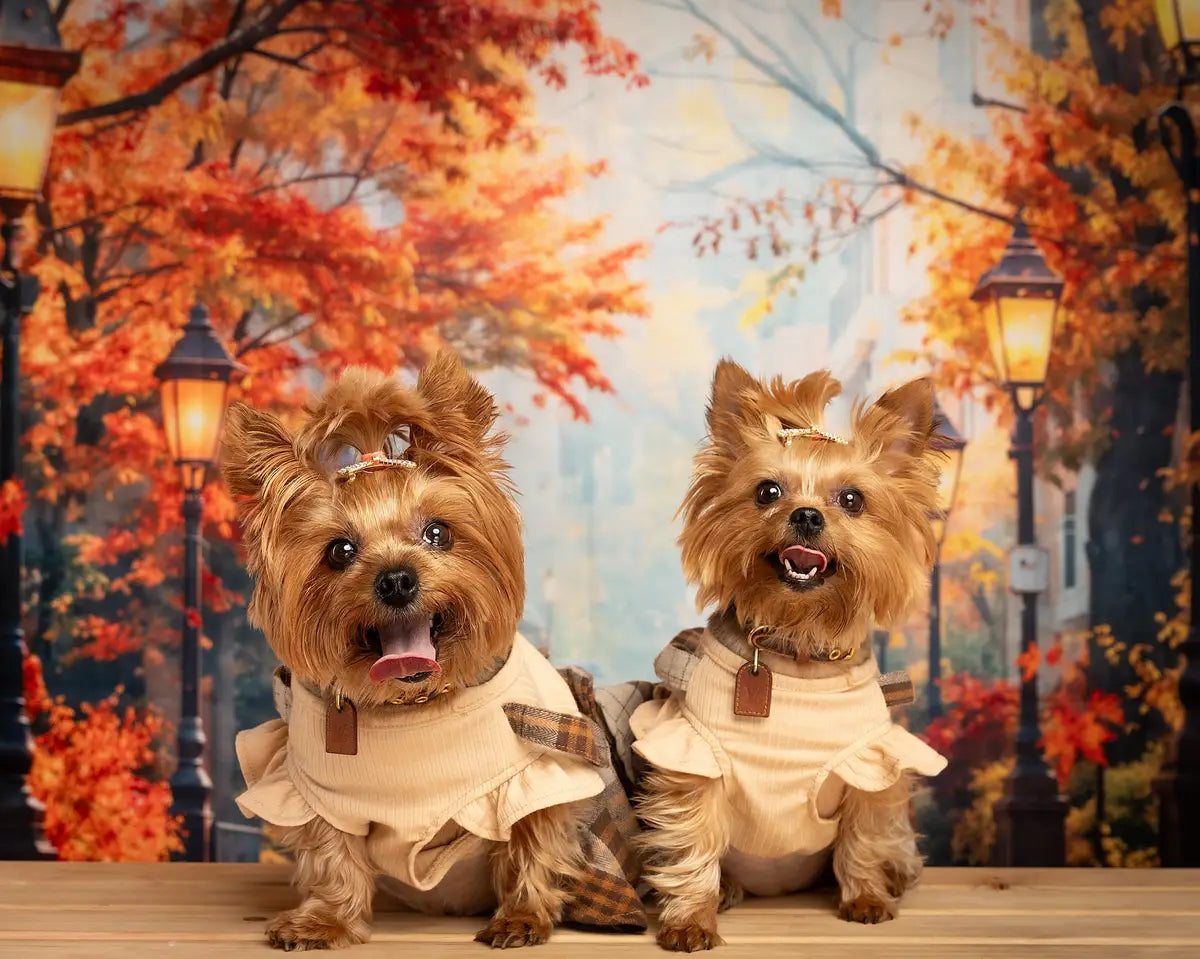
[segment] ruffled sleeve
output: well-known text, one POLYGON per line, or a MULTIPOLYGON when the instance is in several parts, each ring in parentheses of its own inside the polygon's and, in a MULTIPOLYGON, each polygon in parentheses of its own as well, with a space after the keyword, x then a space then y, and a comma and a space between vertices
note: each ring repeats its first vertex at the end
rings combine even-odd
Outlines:
POLYGON ((483 839, 502 842, 510 839, 513 824, 534 812, 557 805, 594 797, 604 789, 603 779, 595 769, 578 760, 566 759, 560 754, 548 752, 533 760, 514 776, 459 810, 452 818, 464 828, 483 839))
POLYGON ((639 706, 630 717, 630 724, 635 740, 632 747, 635 752, 654 767, 714 779, 722 778, 723 772, 712 746, 682 713, 676 698, 650 700, 639 706))
POLYGON ((288 773, 288 726, 282 719, 275 719, 239 733, 236 738, 236 752, 248 789, 236 798, 236 802, 243 814, 250 818, 256 816, 273 825, 287 827, 300 826, 316 818, 316 813, 297 790, 288 773))
POLYGON ((904 771, 913 771, 926 776, 935 776, 947 766, 947 759, 901 726, 891 723, 881 735, 871 737, 867 742, 857 744, 836 757, 829 768, 829 772, 837 776, 851 787, 868 792, 882 791, 897 782, 904 771))

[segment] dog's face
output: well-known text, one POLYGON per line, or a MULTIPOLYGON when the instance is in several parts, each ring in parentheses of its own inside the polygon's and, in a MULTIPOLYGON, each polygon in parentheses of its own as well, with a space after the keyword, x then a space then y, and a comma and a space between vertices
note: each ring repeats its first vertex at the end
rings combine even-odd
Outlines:
POLYGON ((338 690, 360 706, 401 699, 407 702, 477 681, 496 668, 510 648, 524 600, 523 559, 519 519, 498 453, 501 440, 489 434, 497 413, 492 398, 449 353, 434 358, 411 390, 378 372, 350 369, 328 389, 295 436, 273 417, 242 405, 231 408, 224 446, 224 473, 234 493, 247 497, 243 515, 250 570, 256 579, 249 617, 264 633, 279 659, 301 677, 338 690), (337 469, 377 450, 405 462, 346 478, 337 469))
POLYGON ((846 443, 785 432, 820 425, 824 408, 841 387, 826 371, 792 382, 759 382, 731 361, 722 361, 716 372, 708 415, 709 437, 696 459, 692 484, 683 505, 684 527, 680 540, 685 574, 698 588, 699 606, 734 604, 742 622, 765 627, 794 644, 797 652, 858 643, 872 622, 890 626, 904 614, 925 585, 935 543, 929 517, 936 506, 938 478, 932 387, 921 379, 886 393, 874 406, 856 409, 846 443))

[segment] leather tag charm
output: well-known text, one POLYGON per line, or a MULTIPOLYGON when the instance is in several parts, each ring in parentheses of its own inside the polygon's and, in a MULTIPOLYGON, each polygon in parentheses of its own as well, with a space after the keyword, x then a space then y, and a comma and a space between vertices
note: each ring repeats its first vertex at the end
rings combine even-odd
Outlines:
POLYGON ((357 754, 357 721, 356 708, 351 701, 343 698, 340 709, 332 702, 327 702, 325 718, 325 749, 326 753, 353 756, 357 754))
POLYGON ((769 717, 771 708, 772 690, 772 672, 765 664, 759 662, 756 671, 754 663, 746 662, 739 669, 736 675, 734 703, 734 714, 738 716, 761 718, 769 717))

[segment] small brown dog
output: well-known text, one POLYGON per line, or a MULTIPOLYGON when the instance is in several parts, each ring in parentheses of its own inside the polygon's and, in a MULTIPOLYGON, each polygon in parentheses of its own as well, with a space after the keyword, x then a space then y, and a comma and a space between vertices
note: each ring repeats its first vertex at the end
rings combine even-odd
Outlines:
POLYGON ((224 473, 233 492, 245 498, 245 539, 255 586, 249 613, 283 664, 275 679, 280 718, 238 735, 238 754, 249 788, 237 801, 246 814, 260 816, 294 855, 302 904, 275 917, 266 930, 271 944, 286 950, 338 947, 368 940, 376 881, 408 905, 427 912, 469 915, 496 909, 477 939, 497 947, 542 943, 560 918, 635 928, 645 923, 637 897, 614 868, 597 871, 588 817, 606 786, 607 744, 599 746, 566 681, 516 630, 525 597, 520 522, 492 428, 497 414, 491 395, 448 353, 427 365, 413 390, 373 370, 349 369, 329 388, 295 436, 273 417, 241 404, 231 408, 225 442, 224 473), (602 876, 601 910, 588 898, 587 882, 602 876))
POLYGON ((931 776, 946 765, 941 756, 893 722, 867 638, 872 622, 887 626, 906 612, 926 584, 934 547, 929 515, 936 503, 938 479, 932 385, 921 379, 891 391, 870 407, 856 409, 848 441, 820 430, 823 410, 841 386, 823 371, 791 383, 757 381, 735 363, 724 360, 716 370, 708 416, 709 440, 696 457, 693 480, 681 510, 686 521, 680 539, 685 574, 698 588, 698 604, 719 608, 685 656, 677 639, 655 664, 671 695, 642 704, 632 715, 633 749, 649 766, 639 812, 646 825, 647 879, 663 900, 658 941, 666 949, 689 952, 718 945, 717 912, 748 894, 777 895, 806 888, 831 864, 840 886, 840 916, 874 923, 894 917, 897 900, 918 878, 922 864, 908 812, 911 769, 931 776))

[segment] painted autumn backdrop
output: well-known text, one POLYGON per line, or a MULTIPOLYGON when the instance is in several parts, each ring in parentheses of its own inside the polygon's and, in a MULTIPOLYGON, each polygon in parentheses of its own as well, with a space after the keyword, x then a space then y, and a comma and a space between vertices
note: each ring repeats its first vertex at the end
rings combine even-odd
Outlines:
MULTIPOLYGON (((607 0, 437 2, 411 6, 371 0, 156 3, 59 0, 64 44, 85 50, 82 70, 67 88, 45 199, 30 215, 31 261, 46 291, 27 327, 23 360, 28 430, 23 488, 4 491, 8 523, 23 502, 28 566, 29 705, 40 734, 32 785, 49 806, 49 836, 68 858, 160 858, 175 843, 165 779, 176 699, 180 488, 164 452, 153 369, 169 350, 192 302, 203 301, 246 371, 234 394, 290 418, 326 374, 354 362, 410 371, 448 342, 510 402, 516 468, 529 530, 529 626, 547 636, 555 657, 589 663, 607 681, 647 674, 654 650, 695 616, 677 568, 671 520, 701 428, 705 382, 718 354, 731 353, 762 372, 801 373, 826 362, 862 391, 917 369, 933 369, 948 408, 975 424, 944 556, 945 713, 924 734, 954 760, 920 808, 933 861, 985 862, 994 835, 990 809, 1011 762, 1018 670, 1043 672, 1045 749, 1071 799, 1072 861, 1138 865, 1155 861, 1151 783, 1178 712, 1174 696, 1182 558, 1176 477, 1183 332, 1182 207, 1175 178, 1147 120, 1171 93, 1170 70, 1152 25, 1152 0, 997 2, 607 0), (1090 507, 1076 534, 1093 582, 1082 614, 1047 626, 1040 657, 1014 647, 1003 569, 1014 507, 1005 447, 1009 408, 997 384, 971 288, 998 256, 1019 209, 1067 285, 1046 410, 1039 416, 1041 537, 1055 537, 1049 506, 1088 475, 1090 507), (1109 786, 1105 830, 1095 824, 1098 776, 1109 786)), ((205 635, 212 641, 209 731, 222 816, 235 783, 227 751, 234 731, 269 714, 269 652, 247 625, 232 503, 216 481, 206 491, 205 635)), ((884 650, 924 679, 924 610, 884 650)), ((907 716, 918 729, 928 722, 920 703, 907 716)))

